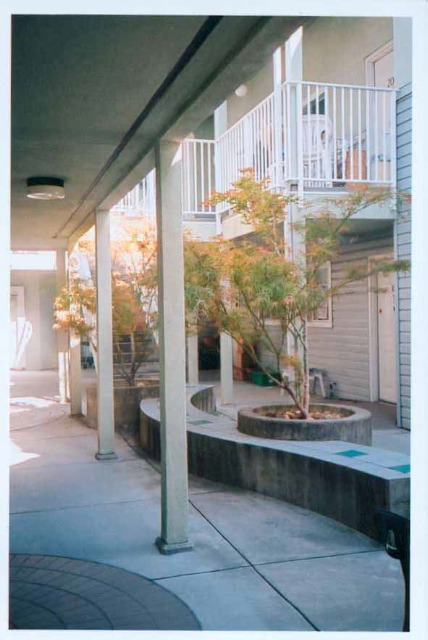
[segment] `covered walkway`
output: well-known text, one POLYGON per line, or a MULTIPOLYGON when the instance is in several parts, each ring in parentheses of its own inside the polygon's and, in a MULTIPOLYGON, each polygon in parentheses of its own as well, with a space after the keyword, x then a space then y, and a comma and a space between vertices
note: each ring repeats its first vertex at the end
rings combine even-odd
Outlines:
POLYGON ((170 556, 159 555, 154 543, 160 520, 160 475, 157 468, 116 435, 117 459, 101 464, 95 460, 96 432, 87 428, 79 419, 69 417, 67 408, 55 401, 55 372, 16 372, 12 375, 11 539, 12 567, 12 625, 23 628, 68 628, 260 630, 401 630, 403 606, 403 582, 399 563, 388 556, 376 542, 329 519, 273 499, 193 477, 189 478, 189 516, 194 551, 170 556))

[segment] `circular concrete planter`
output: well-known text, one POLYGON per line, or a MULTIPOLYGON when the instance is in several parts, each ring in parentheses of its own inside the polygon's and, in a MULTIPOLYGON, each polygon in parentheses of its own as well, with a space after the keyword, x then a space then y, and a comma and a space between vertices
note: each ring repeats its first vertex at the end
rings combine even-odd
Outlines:
POLYGON ((340 440, 360 444, 371 445, 372 438, 371 433, 371 413, 361 408, 339 405, 317 404, 311 405, 311 408, 340 410, 344 417, 336 419, 314 420, 297 420, 267 417, 262 412, 286 406, 277 404, 254 408, 241 409, 238 413, 238 431, 257 437, 275 439, 301 441, 340 440))
MULTIPOLYGON (((134 434, 138 433, 139 427, 139 408, 141 400, 145 398, 159 397, 159 380, 151 379, 142 384, 132 386, 121 383, 114 386, 114 407, 115 429, 124 433, 134 434)), ((97 428, 97 385, 88 385, 86 392, 87 404, 87 410, 85 418, 87 425, 93 428, 97 428)))

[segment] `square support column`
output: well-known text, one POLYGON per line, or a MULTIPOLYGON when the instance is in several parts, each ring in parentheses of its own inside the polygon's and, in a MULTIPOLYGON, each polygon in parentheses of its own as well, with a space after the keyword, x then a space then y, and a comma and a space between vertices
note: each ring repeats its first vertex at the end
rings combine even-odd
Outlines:
POLYGON ((111 264, 110 245, 110 215, 108 210, 97 210, 95 217, 96 274, 97 308, 97 389, 98 451, 95 457, 99 460, 107 460, 117 458, 115 451, 114 408, 113 368, 112 303, 111 264))
POLYGON ((69 376, 70 398, 70 414, 73 416, 77 416, 82 415, 82 395, 81 372, 81 344, 80 335, 70 332, 69 343, 69 376))
MULTIPOLYGON (((58 373, 59 393, 60 403, 66 403, 69 399, 69 358, 68 331, 64 330, 58 330, 57 335, 58 363, 58 373)), ((59 295, 61 290, 67 288, 67 253, 65 249, 57 249, 56 254, 57 291, 59 295)))
MULTIPOLYGON (((79 334, 71 331, 69 333, 69 381, 70 403, 70 412, 71 416, 82 416, 82 391, 81 368, 81 339, 79 334)), ((68 266, 67 275, 68 287, 70 288, 72 281, 72 269, 70 263, 68 266)), ((76 310, 72 306, 72 311, 76 310)))
POLYGON ((225 333, 220 333, 220 363, 221 385, 221 404, 233 404, 233 342, 232 337, 225 333))
POLYGON ((199 382, 199 361, 198 338, 197 326, 195 326, 193 330, 194 332, 187 336, 187 378, 188 384, 193 385, 197 385, 199 382))
POLYGON ((179 146, 176 142, 160 141, 156 149, 156 186, 158 249, 158 286, 160 369, 161 464, 161 504, 162 508, 160 537, 155 541, 160 553, 169 554, 192 549, 193 545, 188 538, 188 489, 185 364, 186 352, 184 306, 184 278, 181 191, 181 164, 179 160, 179 146))

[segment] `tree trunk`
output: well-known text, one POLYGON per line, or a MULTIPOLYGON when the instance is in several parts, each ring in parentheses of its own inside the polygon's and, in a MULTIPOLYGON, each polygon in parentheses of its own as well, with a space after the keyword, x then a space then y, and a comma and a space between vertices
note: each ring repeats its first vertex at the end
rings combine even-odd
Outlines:
POLYGON ((309 365, 308 348, 308 337, 307 322, 307 318, 305 315, 302 321, 303 325, 302 327, 303 359, 303 405, 307 416, 309 415, 310 395, 309 365))

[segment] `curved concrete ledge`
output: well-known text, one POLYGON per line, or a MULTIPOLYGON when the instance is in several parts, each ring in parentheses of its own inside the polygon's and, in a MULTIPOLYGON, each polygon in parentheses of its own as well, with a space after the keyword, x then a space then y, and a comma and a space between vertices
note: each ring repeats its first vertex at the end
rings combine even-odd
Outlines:
MULTIPOLYGON (((316 441, 296 442, 258 438, 238 432, 235 420, 222 415, 214 415, 199 409, 195 405, 213 406, 213 388, 207 385, 188 387, 187 420, 188 458, 189 472, 211 480, 240 487, 293 503, 336 520, 374 538, 379 538, 375 521, 376 508, 382 507, 408 516, 410 491, 409 457, 403 454, 340 441, 316 441)), ((153 458, 160 459, 159 401, 155 399, 144 399, 140 405, 140 444, 144 451, 153 458)))
POLYGON ((342 410, 343 416, 336 419, 302 420, 285 419, 263 415, 265 411, 285 406, 278 403, 254 408, 246 408, 238 411, 237 429, 241 432, 258 437, 284 440, 301 441, 340 440, 360 444, 371 445, 372 440, 371 427, 371 413, 365 409, 340 405, 319 404, 311 405, 311 408, 342 410))

